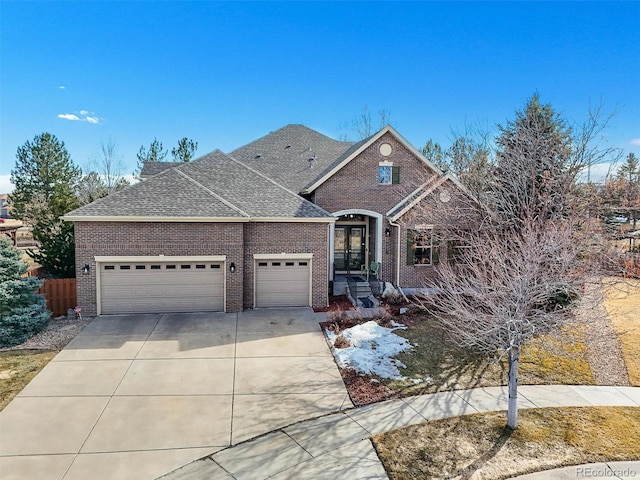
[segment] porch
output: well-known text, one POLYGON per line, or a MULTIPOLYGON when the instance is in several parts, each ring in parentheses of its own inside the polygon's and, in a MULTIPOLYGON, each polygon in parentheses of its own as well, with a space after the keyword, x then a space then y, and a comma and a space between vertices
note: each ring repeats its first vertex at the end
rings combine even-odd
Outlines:
POLYGON ((369 308, 379 307, 380 303, 379 298, 382 292, 383 286, 383 282, 372 276, 367 280, 366 274, 335 274, 333 282, 332 294, 335 296, 340 295, 346 295, 354 306, 358 307, 369 308))

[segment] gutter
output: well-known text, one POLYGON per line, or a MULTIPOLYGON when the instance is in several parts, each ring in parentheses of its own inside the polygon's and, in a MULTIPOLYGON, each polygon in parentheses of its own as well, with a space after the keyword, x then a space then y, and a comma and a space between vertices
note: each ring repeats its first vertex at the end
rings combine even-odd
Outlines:
POLYGON ((396 286, 402 295, 406 302, 410 302, 409 301, 400 285, 400 264, 401 266, 400 257, 400 250, 401 240, 400 235, 401 231, 401 227, 399 224, 395 223, 389 219, 389 224, 392 226, 397 228, 397 233, 396 238, 397 236, 396 259, 396 286))

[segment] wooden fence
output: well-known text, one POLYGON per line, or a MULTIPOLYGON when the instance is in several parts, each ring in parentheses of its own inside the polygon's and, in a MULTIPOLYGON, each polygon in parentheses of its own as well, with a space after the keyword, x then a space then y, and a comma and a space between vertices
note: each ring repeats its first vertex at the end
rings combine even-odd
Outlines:
POLYGON ((65 278, 63 279, 45 279, 44 283, 37 293, 44 294, 48 309, 52 312, 53 316, 57 316, 66 315, 69 308, 73 308, 77 306, 76 285, 76 278, 65 278))

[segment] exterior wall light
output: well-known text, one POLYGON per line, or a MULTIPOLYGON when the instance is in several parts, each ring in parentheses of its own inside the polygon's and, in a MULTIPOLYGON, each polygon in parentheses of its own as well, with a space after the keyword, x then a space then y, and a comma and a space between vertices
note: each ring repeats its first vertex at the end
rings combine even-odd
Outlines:
POLYGON ((388 228, 386 228, 384 233, 386 237, 390 237, 391 235, 391 230, 388 228))
POLYGON ((83 266, 82 271, 83 275, 88 275, 90 272, 90 265, 87 263, 85 263, 84 268, 83 266))
POLYGON ((234 262, 231 262, 230 265, 229 270, 230 268, 230 273, 235 273, 236 269, 236 266, 234 262))

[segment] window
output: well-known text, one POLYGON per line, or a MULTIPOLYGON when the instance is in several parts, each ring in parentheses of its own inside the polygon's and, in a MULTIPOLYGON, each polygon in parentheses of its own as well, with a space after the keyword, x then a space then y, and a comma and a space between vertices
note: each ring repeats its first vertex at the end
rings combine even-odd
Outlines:
POLYGON ((191 265, 189 264, 183 264, 179 267, 182 269, 190 269, 191 267, 191 265))
POLYGON ((115 266, 113 265, 105 265, 104 268, 104 270, 115 270, 115 266))
POLYGON ((136 265, 135 268, 137 270, 145 270, 146 266, 144 265, 136 265))
POLYGON ((131 266, 129 265, 120 265, 120 270, 130 270, 131 268, 131 266))
POLYGON ((204 264, 196 264, 195 267, 197 269, 205 269, 206 267, 206 265, 204 264))
POLYGON ((378 168, 379 180, 378 184, 384 184, 382 185, 391 184, 391 180, 392 168, 391 166, 380 165, 378 168))
POLYGON ((439 249, 433 230, 429 229, 425 230, 408 230, 407 235, 407 265, 433 265, 438 263, 439 259, 438 251, 439 249))
POLYGON ((469 243, 465 240, 465 236, 463 231, 458 238, 450 239, 447 242, 447 258, 449 262, 454 263, 468 262, 470 259, 470 251, 471 247, 469 243))
POLYGON ((152 270, 159 270, 161 269, 161 265, 151 265, 150 268, 152 270))
POLYGON ((380 162, 378 169, 378 177, 379 175, 378 183, 382 185, 396 184, 400 183, 400 166, 394 166, 388 162, 380 162))

